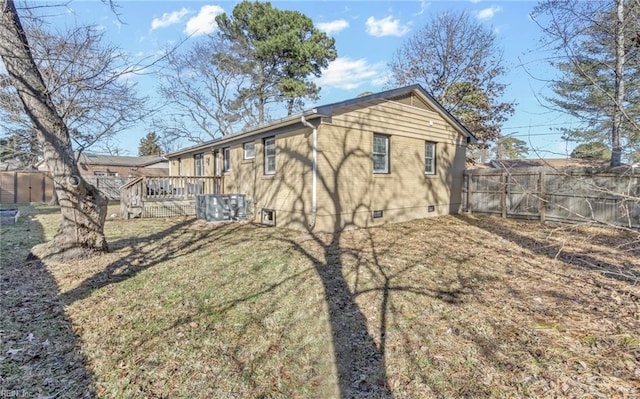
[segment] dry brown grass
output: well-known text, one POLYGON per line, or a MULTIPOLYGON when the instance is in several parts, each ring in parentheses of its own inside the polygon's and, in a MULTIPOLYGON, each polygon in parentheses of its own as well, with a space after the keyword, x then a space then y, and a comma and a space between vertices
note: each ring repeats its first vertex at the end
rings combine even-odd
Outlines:
MULTIPOLYGON (((594 227, 543 224, 489 217, 451 216, 364 230, 343 232, 340 236, 314 235, 244 224, 212 225, 188 219, 109 221, 106 228, 113 252, 86 263, 49 265, 44 276, 56 282, 59 295, 48 300, 57 301, 65 311, 51 315, 74 326, 61 335, 69 345, 82 347, 82 359, 66 362, 66 367, 77 372, 88 369, 90 378, 77 374, 81 382, 91 381, 98 397, 306 398, 391 396, 395 398, 534 397, 634 398, 640 396, 640 240, 638 234, 594 227)), ((3 317, 2 389, 24 389, 47 394, 43 373, 25 374, 25 366, 35 370, 42 359, 15 359, 5 353, 7 341, 16 349, 25 342, 22 316, 15 316, 17 302, 2 302, 13 306, 3 317)), ((40 239, 48 235, 58 215, 48 213, 33 221, 45 226, 40 239)), ((9 268, 5 262, 5 231, 3 226, 3 271, 9 268)), ((15 269, 22 266, 17 255, 9 260, 15 269)), ((46 339, 46 331, 35 335, 40 343, 46 339)), ((25 240, 18 247, 33 243, 25 240)))

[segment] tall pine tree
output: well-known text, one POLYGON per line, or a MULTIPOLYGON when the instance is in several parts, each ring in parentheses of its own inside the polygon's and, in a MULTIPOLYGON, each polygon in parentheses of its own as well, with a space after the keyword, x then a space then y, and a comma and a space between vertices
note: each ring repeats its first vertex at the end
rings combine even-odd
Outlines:
POLYGON ((640 149, 640 1, 611 0, 598 2, 590 2, 574 0, 564 1, 547 0, 543 2, 535 9, 534 16, 545 33, 543 40, 558 55, 552 63, 560 72, 559 78, 550 82, 554 95, 547 99, 552 106, 576 118, 581 123, 577 128, 563 130, 568 139, 582 143, 600 142, 608 145, 611 152, 610 165, 619 166, 623 157, 630 160, 640 149))

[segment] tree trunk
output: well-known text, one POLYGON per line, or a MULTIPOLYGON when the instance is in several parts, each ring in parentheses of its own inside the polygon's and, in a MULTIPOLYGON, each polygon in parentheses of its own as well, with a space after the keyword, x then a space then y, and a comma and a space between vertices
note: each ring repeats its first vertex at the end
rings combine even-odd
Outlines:
POLYGON ((89 256, 98 252, 104 252, 108 249, 103 230, 106 214, 107 199, 102 193, 82 179, 74 157, 69 133, 66 125, 57 112, 34 60, 17 12, 13 0, 0 0, 2 11, 0 23, 0 55, 7 69, 12 85, 16 88, 26 112, 36 127, 37 136, 43 148, 44 160, 52 175, 55 189, 61 209, 62 219, 59 229, 52 241, 32 251, 38 257, 54 257, 59 260, 89 256))
POLYGON ((615 100, 613 112, 613 120, 611 137, 612 149, 612 153, 609 166, 616 167, 621 165, 621 160, 622 150, 620 141, 623 119, 623 104, 625 93, 624 66, 625 62, 625 32, 624 0, 616 0, 617 11, 615 39, 616 65, 615 68, 615 100))

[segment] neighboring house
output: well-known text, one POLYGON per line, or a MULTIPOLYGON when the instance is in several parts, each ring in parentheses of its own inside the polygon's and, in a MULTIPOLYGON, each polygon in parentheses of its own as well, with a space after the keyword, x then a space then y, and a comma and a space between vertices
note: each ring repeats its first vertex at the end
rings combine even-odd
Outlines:
POLYGON ((608 159, 582 158, 539 158, 535 159, 524 159, 502 160, 495 160, 490 162, 488 166, 495 168, 505 168, 503 169, 520 168, 542 167, 555 168, 580 167, 582 168, 591 167, 599 168, 609 166, 610 162, 608 159))
POLYGON ((418 84, 319 107, 248 130, 168 154, 171 176, 224 176, 224 192, 244 194, 251 203, 259 221, 284 227, 320 231, 335 231, 351 227, 364 227, 459 212, 461 204, 461 192, 467 144, 476 142, 475 137, 418 84))
MULTIPOLYGON (((169 172, 169 161, 163 157, 157 156, 142 156, 138 157, 130 156, 116 156, 82 153, 78 160, 78 166, 83 177, 107 176, 128 177, 153 176, 168 176, 169 172)), ((42 161, 38 168, 46 171, 46 165, 42 161)))

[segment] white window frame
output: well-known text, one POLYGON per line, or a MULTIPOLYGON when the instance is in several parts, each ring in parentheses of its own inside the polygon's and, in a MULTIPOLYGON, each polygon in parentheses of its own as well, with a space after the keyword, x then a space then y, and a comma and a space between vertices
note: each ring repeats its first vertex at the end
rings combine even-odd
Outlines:
POLYGON ((256 142, 252 141, 251 142, 247 142, 243 144, 243 159, 247 160, 256 158, 255 157, 255 143, 256 142), (247 145, 251 145, 250 152, 249 154, 247 145))
POLYGON ((427 175, 436 175, 436 156, 437 144, 434 142, 425 141, 425 168, 424 173, 427 175), (431 148, 431 156, 429 156, 429 148, 431 148))
POLYGON ((276 151, 275 136, 264 138, 263 144, 264 168, 264 175, 274 175, 276 172, 276 151), (273 159, 273 168, 270 167, 269 162, 270 159, 273 159), (268 154, 270 147, 272 150, 273 154, 268 154))
POLYGON ((204 176, 204 153, 197 153, 199 154, 194 154, 194 176, 204 176))
POLYGON ((390 156, 389 158, 390 150, 390 136, 387 135, 374 133, 373 137, 372 148, 373 170, 373 174, 390 174, 390 156), (376 139, 383 139, 385 144, 384 152, 376 151, 376 139), (384 157, 384 168, 376 168, 376 157, 380 157, 380 156, 384 157))
POLYGON ((223 155, 223 173, 226 173, 231 171, 230 158, 230 147, 226 147, 222 149, 223 155))

